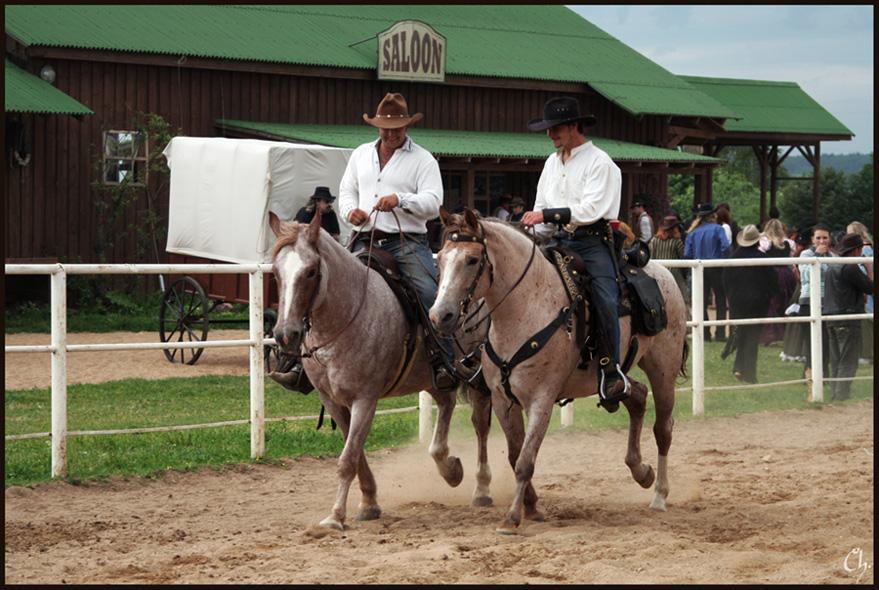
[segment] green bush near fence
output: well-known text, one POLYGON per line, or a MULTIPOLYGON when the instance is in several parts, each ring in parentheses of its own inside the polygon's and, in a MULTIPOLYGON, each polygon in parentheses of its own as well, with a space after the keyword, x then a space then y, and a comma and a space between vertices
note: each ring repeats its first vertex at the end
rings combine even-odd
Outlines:
MULTIPOLYGON (((83 431, 156 427, 241 420, 249 418, 249 376, 206 376, 193 378, 152 380, 132 379, 106 383, 68 386, 68 431, 83 431)), ((203 467, 221 469, 231 464, 256 462, 250 456, 250 428, 249 424, 169 432, 107 435, 80 435, 68 437, 68 481, 87 484, 113 476, 159 478, 165 470, 197 470, 203 467)), ((791 408, 821 408, 830 401, 829 387, 825 387, 824 404, 810 403, 804 384, 740 390, 708 391, 705 395, 705 417, 692 416, 692 391, 677 392, 674 416, 677 422, 791 408)), ((343 450, 340 432, 331 430, 329 416, 320 430, 316 430, 317 420, 266 423, 266 455, 260 462, 287 462, 301 456, 336 457, 343 450)), ((5 441, 5 486, 33 485, 50 480, 50 438, 5 441)), ((5 434, 9 435, 49 432, 51 424, 49 389, 5 391, 5 434)), ((376 416, 367 443, 368 451, 413 443, 418 437, 418 412, 376 416)), ((265 395, 266 417, 317 416, 321 412, 318 396, 288 392, 267 378, 265 395)), ((574 429, 628 429, 628 412, 606 413, 592 397, 574 401, 574 429)), ((802 377, 802 364, 780 362, 778 347, 760 347, 757 378, 762 382, 796 380, 802 377)), ((706 343, 706 386, 738 385, 732 374, 732 358, 721 361, 722 342, 706 343)), ((468 407, 462 407, 453 416, 452 434, 456 445, 475 443, 468 407)), ((873 381, 854 381, 851 403, 873 399, 873 381)), ((381 400, 379 410, 418 406, 418 396, 381 400)), ((549 433, 562 430, 557 406, 549 433)), ((860 366, 858 376, 873 376, 873 365, 860 366)), ((655 420, 652 402, 648 400, 647 425, 655 420)), ((643 373, 637 367, 630 372, 633 379, 644 380, 643 373)), ((692 387, 691 379, 680 379, 678 388, 692 387)), ((503 436, 494 419, 492 436, 503 436)), ((647 445, 644 452, 655 453, 655 447, 647 445)), ((687 372, 692 375, 692 357, 687 372)))

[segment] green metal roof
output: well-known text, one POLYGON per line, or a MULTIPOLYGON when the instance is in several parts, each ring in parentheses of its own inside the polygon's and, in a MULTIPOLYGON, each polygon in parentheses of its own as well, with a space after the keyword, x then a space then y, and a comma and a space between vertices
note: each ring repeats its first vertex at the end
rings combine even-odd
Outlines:
POLYGON ((374 36, 398 21, 410 19, 423 21, 447 38, 447 74, 585 83, 633 115, 648 114, 735 118, 736 113, 698 90, 562 5, 501 5, 479 6, 451 5, 236 6, 178 5, 45 5, 6 6, 6 31, 27 45, 36 45, 137 52, 375 70, 378 52, 374 36))
MULTIPOLYGON (((517 133, 483 132, 418 128, 414 126, 408 128, 407 133, 413 140, 436 156, 502 157, 509 158, 547 158, 555 149, 544 133, 517 133)), ((368 125, 308 125, 264 123, 222 119, 214 121, 217 125, 244 130, 280 139, 353 149, 364 143, 378 139, 376 128, 368 125)), ((598 147, 605 151, 616 161, 647 161, 681 163, 724 163, 722 159, 608 139, 586 136, 598 147)))
POLYGON ((81 115, 95 113, 74 99, 38 77, 28 73, 12 63, 7 59, 5 63, 5 112, 47 113, 81 115))
POLYGON ((734 110, 742 116, 741 120, 724 122, 724 127, 728 132, 797 133, 804 134, 855 135, 849 129, 793 82, 788 82, 680 76, 698 89, 734 110))

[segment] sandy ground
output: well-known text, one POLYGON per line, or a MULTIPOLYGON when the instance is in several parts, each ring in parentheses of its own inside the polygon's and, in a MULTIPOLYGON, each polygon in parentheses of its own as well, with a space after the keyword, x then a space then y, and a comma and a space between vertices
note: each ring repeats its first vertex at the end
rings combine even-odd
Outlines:
MULTIPOLYGON (((6 583, 50 584, 67 583, 518 583, 693 583, 871 584, 874 580, 873 401, 678 423, 671 451, 669 512, 656 514, 647 508, 653 494, 632 482, 624 462, 626 431, 562 433, 548 438, 541 449, 534 480, 547 521, 524 523, 520 536, 498 536, 493 528, 502 520, 512 496, 513 481, 497 424, 491 442, 494 507, 469 508, 475 460, 474 439, 452 441, 452 450, 464 460, 465 480, 459 488, 447 488, 421 445, 370 453, 384 515, 375 522, 350 521, 345 532, 328 531, 316 526, 329 512, 336 486, 335 461, 308 458, 279 465, 244 465, 195 473, 168 472, 158 481, 113 481, 81 487, 58 481, 32 489, 16 487, 5 490, 6 583)), ((207 349, 195 367, 171 365, 161 352, 71 353, 69 382, 94 382, 118 377, 118 362, 128 362, 127 375, 155 378, 221 372, 247 374, 247 349, 207 349)), ((6 356, 6 388, 48 386, 48 354, 6 356)), ((71 343, 121 341, 126 338, 154 341, 155 335, 70 335, 71 343)), ((646 457, 655 465, 656 452, 649 427, 641 438, 646 457)), ((46 336, 6 336, 6 344, 41 343, 46 336)), ((355 513, 360 492, 352 491, 348 514, 355 513)), ((598 411, 585 401, 578 411, 598 411)))

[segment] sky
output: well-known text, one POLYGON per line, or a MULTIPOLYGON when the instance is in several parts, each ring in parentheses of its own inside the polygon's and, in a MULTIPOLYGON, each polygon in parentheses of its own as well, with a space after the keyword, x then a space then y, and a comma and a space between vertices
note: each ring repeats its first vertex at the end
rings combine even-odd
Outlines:
POLYGON ((873 5, 805 6, 654 5, 580 6, 571 5, 570 8, 598 27, 674 74, 698 76, 794 82, 856 135, 849 141, 821 142, 821 154, 869 153, 873 151, 873 5))

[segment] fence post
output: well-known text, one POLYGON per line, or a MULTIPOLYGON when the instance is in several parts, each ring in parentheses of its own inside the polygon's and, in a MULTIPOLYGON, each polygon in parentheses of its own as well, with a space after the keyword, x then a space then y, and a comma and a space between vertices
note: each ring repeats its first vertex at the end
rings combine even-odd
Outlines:
POLYGON ((811 303, 810 323, 811 359, 812 385, 810 393, 810 401, 819 403, 823 402, 823 357, 822 320, 821 316, 822 312, 821 273, 821 265, 817 263, 818 258, 813 258, 816 262, 811 264, 810 277, 811 303))
POLYGON ((430 442, 432 434, 432 396, 426 391, 419 392, 419 439, 422 444, 430 442))
POLYGON ((561 425, 564 427, 569 427, 574 425, 573 406, 573 400, 561 407, 561 425))
POLYGON ((704 402, 704 389, 705 385, 704 364, 704 310, 705 306, 704 295, 704 267, 700 259, 693 269, 691 285, 692 285, 692 316, 696 323, 693 327, 692 338, 693 402, 693 415, 704 415, 705 411, 704 402))
POLYGON ((249 327, 251 344, 250 351, 250 383, 251 457, 256 458, 265 456, 265 447, 264 354, 263 336, 264 332, 263 287, 263 271, 258 267, 255 272, 249 273, 249 286, 250 306, 249 327))
POLYGON ((50 276, 51 306, 51 344, 53 348, 51 364, 51 477, 67 477, 67 320, 66 271, 62 265, 58 264, 56 270, 50 276))

